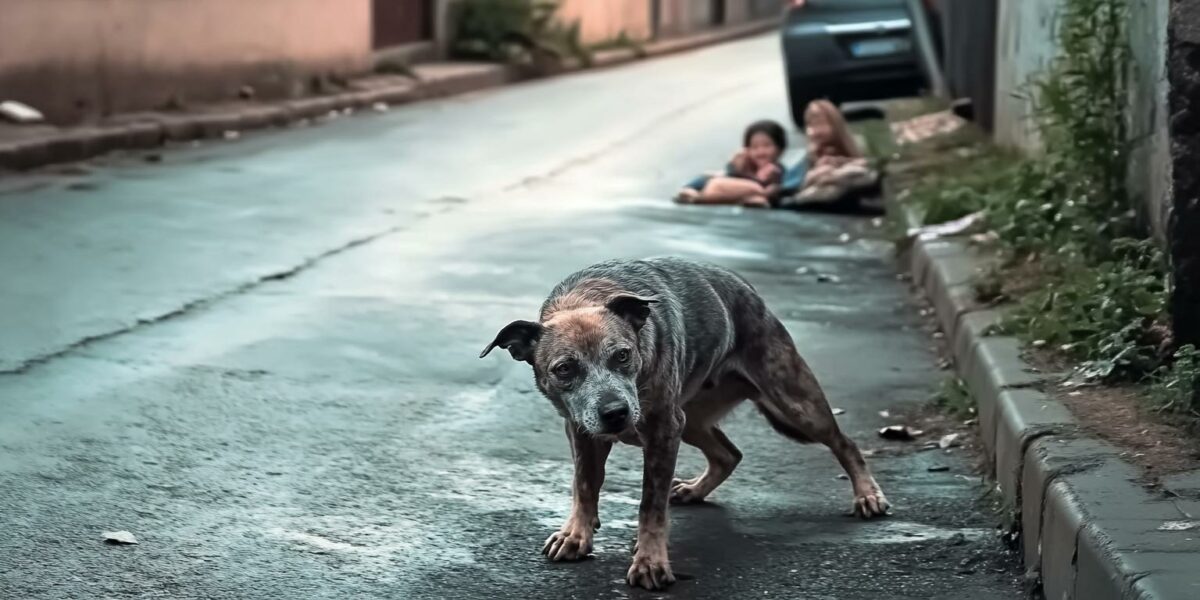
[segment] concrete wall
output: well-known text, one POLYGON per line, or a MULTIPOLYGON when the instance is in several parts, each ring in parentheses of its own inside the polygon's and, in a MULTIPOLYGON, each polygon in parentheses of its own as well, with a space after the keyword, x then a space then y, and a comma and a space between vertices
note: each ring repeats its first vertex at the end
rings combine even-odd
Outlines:
POLYGON ((684 34, 700 30, 708 27, 709 17, 709 4, 707 0, 661 0, 661 12, 659 30, 661 36, 667 36, 684 34))
MULTIPOLYGON (((1166 100, 1168 87, 1164 72, 1168 5, 1164 0, 1129 0, 1131 16, 1128 26, 1132 62, 1129 74, 1129 132, 1131 139, 1129 171, 1127 175, 1128 188, 1146 224, 1160 241, 1164 240, 1170 201, 1170 146, 1168 141, 1166 100)), ((1036 151, 1040 144, 1031 117, 1033 99, 1027 81, 1046 68, 1058 51, 1055 37, 1061 0, 999 0, 997 14, 995 120, 994 138, 1002 145, 1036 151)))
POLYGON ((274 96, 289 95, 310 73, 364 71, 369 65, 371 33, 370 0, 4 0, 0 20, 0 96, 30 103, 46 112, 54 122, 71 123, 92 115, 161 107, 174 95, 191 102, 232 98, 242 84, 252 84, 261 95, 274 96))
POLYGON ((977 0, 970 2, 945 0, 936 4, 939 16, 931 25, 936 28, 940 26, 943 42, 942 58, 945 78, 948 90, 953 98, 969 98, 973 104, 974 121, 987 132, 993 131, 995 114, 996 46, 997 0, 977 0))
POLYGON ((1054 39, 1060 0, 999 0, 997 10, 995 117, 995 138, 998 143, 1007 146, 1035 149, 1039 142, 1030 117, 1032 110, 1031 90, 1027 84, 1031 77, 1043 71, 1057 53, 1057 47, 1054 39))
POLYGON ((1128 186, 1131 196, 1142 209, 1142 215, 1159 241, 1165 241, 1171 202, 1171 147, 1169 142, 1167 96, 1169 88, 1166 71, 1167 30, 1169 9, 1168 2, 1161 0, 1129 0, 1132 11, 1129 27, 1133 62, 1129 80, 1130 119, 1129 132, 1132 142, 1129 155, 1130 163, 1128 186))
MULTIPOLYGON (((687 34, 711 28, 713 16, 713 0, 660 0, 662 4, 662 13, 660 25, 660 34, 664 36, 687 34)), ((777 17, 783 14, 784 0, 725 0, 725 25, 732 25, 762 18, 777 17)))
POLYGON ((651 36, 651 10, 648 0, 607 0, 600 2, 593 0, 561 0, 558 18, 565 22, 579 21, 582 41, 587 44, 593 44, 614 39, 623 33, 631 39, 644 40, 651 36))

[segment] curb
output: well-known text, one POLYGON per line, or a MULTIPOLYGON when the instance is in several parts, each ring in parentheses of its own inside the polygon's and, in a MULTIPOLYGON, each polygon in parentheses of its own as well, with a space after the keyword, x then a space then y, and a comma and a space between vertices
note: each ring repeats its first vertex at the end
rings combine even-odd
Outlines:
POLYGON ((534 74, 515 66, 485 63, 456 63, 456 72, 448 75, 417 65, 418 81, 392 82, 368 89, 359 89, 323 96, 233 107, 209 106, 192 113, 142 113, 116 116, 103 125, 68 128, 22 139, 0 141, 0 169, 27 170, 52 164, 80 161, 118 150, 141 150, 160 147, 168 143, 224 137, 228 132, 240 132, 271 127, 281 127, 346 111, 369 109, 378 104, 395 105, 486 90, 522 81, 620 65, 730 41, 778 28, 780 18, 771 18, 690 36, 648 44, 643 50, 619 49, 598 52, 589 68, 573 62, 547 73, 534 74))
MULTIPOLYGON (((1184 494, 1153 494, 1140 484, 1141 470, 1122 459, 1120 449, 1083 435, 1067 407, 1041 390, 1060 379, 1061 374, 1039 372, 1022 360, 1020 343, 1015 337, 986 335, 1003 313, 976 304, 970 287, 974 273, 987 266, 987 259, 974 252, 963 240, 950 239, 914 240, 903 258, 914 283, 928 298, 951 345, 957 371, 978 403, 979 425, 997 487, 1009 511, 1007 525, 1019 531, 1026 569, 1040 576, 1045 598, 1052 600, 1193 600, 1200 597, 1200 473, 1183 474, 1167 480, 1167 489, 1184 490, 1184 494)), ((893 201, 889 203, 909 225, 916 222, 914 213, 893 201)))

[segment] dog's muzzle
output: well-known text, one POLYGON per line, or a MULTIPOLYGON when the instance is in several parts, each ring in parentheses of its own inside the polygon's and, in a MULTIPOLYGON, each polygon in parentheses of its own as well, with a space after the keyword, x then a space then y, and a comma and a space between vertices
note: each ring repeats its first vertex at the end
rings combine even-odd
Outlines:
POLYGON ((610 434, 616 434, 626 429, 630 422, 631 411, 627 403, 618 399, 614 399, 602 404, 599 410, 600 425, 602 430, 601 433, 610 434))
POLYGON ((630 382, 610 377, 592 377, 575 391, 575 395, 564 399, 577 423, 592 435, 611 435, 621 433, 637 423, 640 418, 640 413, 636 393, 630 382))

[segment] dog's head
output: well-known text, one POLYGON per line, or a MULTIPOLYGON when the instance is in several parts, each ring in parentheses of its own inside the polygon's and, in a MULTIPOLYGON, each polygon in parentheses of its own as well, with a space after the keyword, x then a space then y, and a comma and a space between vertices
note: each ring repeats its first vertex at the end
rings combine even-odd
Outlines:
POLYGON ((508 350, 514 359, 531 363, 538 386, 564 416, 593 434, 616 434, 637 423, 641 417, 637 381, 643 358, 640 352, 639 333, 649 317, 654 299, 619 293, 601 306, 590 306, 551 313, 544 322, 516 321, 504 327, 479 356, 484 358, 495 346, 508 350))

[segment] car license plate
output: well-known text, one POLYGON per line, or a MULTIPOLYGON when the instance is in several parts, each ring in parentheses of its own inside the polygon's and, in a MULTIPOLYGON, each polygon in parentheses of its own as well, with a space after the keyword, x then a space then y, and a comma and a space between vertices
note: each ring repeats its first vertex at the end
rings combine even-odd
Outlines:
POLYGON ((854 56, 860 58, 884 56, 905 52, 910 49, 910 44, 908 40, 904 38, 885 38, 883 39, 873 39, 854 42, 851 46, 851 51, 854 56))

